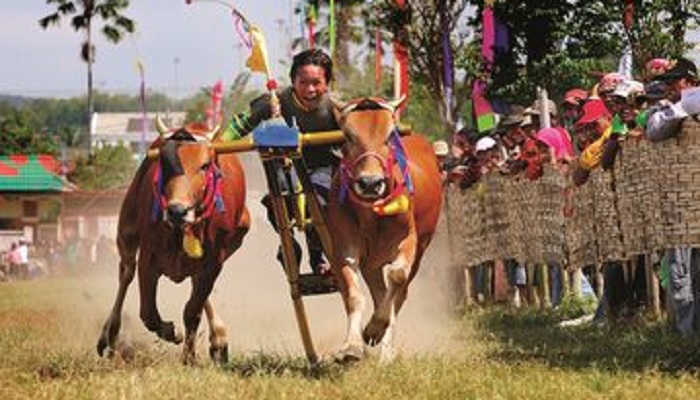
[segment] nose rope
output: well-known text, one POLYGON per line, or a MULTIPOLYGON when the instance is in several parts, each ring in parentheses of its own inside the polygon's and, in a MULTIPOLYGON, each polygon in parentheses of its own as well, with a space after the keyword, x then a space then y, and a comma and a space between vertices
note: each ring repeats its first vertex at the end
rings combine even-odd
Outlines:
POLYGON ((368 158, 374 158, 378 160, 382 166, 383 172, 383 177, 386 181, 391 183, 392 171, 394 166, 398 165, 401 175, 401 181, 394 185, 394 188, 388 196, 380 201, 387 202, 397 196, 406 188, 411 195, 413 192, 413 185, 410 176, 406 154, 399 135, 398 129, 396 127, 391 133, 389 139, 389 154, 386 159, 378 153, 373 151, 367 151, 351 161, 344 159, 341 163, 341 185, 339 193, 339 198, 341 203, 346 201, 350 188, 350 183, 356 179, 353 171, 360 162, 368 158))
MULTIPOLYGON (((200 203, 189 206, 185 209, 186 213, 195 208, 198 213, 195 224, 211 216, 215 209, 223 214, 225 209, 221 193, 221 173, 215 163, 211 163, 206 172, 204 194, 200 203)), ((154 198, 151 217, 154 223, 167 207, 167 198, 164 193, 164 185, 160 163, 156 164, 153 179, 153 188, 154 198)))

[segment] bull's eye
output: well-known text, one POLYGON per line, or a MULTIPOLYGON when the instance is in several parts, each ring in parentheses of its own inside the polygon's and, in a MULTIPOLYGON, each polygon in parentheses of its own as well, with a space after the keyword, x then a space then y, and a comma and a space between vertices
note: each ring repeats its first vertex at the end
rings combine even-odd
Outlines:
POLYGON ((200 168, 201 171, 204 172, 208 171, 208 170, 211 166, 211 162, 205 162, 200 168))

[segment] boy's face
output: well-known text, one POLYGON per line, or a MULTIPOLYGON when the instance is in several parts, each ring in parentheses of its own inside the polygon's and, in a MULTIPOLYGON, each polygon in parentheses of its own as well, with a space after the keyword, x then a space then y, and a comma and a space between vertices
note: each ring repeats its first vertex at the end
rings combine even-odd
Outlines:
POLYGON ((325 75, 325 71, 322 67, 315 65, 306 65, 298 69, 294 78, 293 87, 295 94, 305 108, 316 108, 320 99, 328 90, 328 83, 325 75))

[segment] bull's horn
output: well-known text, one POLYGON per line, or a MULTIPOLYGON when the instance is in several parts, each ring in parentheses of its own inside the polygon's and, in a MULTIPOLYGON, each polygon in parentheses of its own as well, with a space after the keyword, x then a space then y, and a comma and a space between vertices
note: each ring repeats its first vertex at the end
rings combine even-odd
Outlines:
POLYGON ((331 101, 335 109, 337 110, 342 114, 346 114, 353 110, 356 106, 356 104, 352 103, 344 102, 332 97, 331 96, 331 101))
POLYGON ((405 94, 402 94, 400 98, 388 102, 388 105, 393 109, 391 110, 395 111, 405 102, 406 98, 405 94))
POLYGON ((205 134, 209 142, 212 142, 221 131, 223 126, 223 125, 220 121, 213 129, 209 131, 205 134))
POLYGON ((155 126, 161 137, 167 135, 170 131, 169 127, 165 124, 160 115, 156 115, 155 122, 155 126))

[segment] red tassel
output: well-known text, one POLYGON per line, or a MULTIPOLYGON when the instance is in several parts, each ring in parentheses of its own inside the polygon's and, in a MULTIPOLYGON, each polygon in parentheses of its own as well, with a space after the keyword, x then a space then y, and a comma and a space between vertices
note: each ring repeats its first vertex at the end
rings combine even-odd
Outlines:
POLYGON ((626 30, 630 29, 633 23, 634 15, 634 0, 625 0, 624 13, 624 17, 623 22, 626 30))
MULTIPOLYGON (((400 84, 399 89, 400 95, 408 98, 409 92, 409 85, 408 62, 409 62, 408 49, 398 41, 394 40, 393 44, 394 50, 394 55, 400 67, 400 84)), ((402 112, 405 107, 406 101, 399 111, 402 112)))

